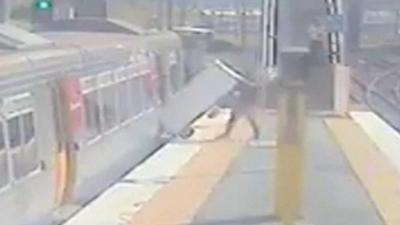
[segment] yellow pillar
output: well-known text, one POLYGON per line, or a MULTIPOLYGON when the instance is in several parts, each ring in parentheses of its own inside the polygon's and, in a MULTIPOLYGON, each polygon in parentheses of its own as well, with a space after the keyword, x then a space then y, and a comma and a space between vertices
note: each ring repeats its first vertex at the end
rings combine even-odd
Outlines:
POLYGON ((275 208, 278 219, 285 225, 294 225, 302 216, 302 206, 304 171, 304 148, 305 114, 305 97, 302 90, 302 84, 286 87, 279 100, 278 112, 279 116, 278 129, 278 142, 276 181, 276 196, 275 208))

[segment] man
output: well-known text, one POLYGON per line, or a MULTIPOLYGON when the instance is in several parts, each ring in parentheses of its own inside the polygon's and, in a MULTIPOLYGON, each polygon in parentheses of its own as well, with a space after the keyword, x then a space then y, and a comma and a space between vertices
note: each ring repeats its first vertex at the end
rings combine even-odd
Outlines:
POLYGON ((227 135, 231 132, 234 125, 238 118, 242 117, 246 117, 253 131, 254 137, 256 140, 260 138, 260 130, 256 119, 257 101, 257 86, 253 86, 245 83, 240 83, 235 90, 232 91, 229 96, 226 97, 220 105, 227 108, 231 108, 232 112, 232 116, 229 122, 227 129, 227 135))

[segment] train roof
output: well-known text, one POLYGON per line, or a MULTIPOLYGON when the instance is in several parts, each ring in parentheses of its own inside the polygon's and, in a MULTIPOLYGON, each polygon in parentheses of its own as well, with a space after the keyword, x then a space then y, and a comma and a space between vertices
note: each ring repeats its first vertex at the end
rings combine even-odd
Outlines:
POLYGON ((150 51, 162 51, 162 49, 179 48, 181 44, 179 37, 175 33, 167 31, 163 32, 153 32, 141 35, 134 35, 125 33, 95 32, 55 32, 42 32, 38 34, 54 43, 50 46, 41 47, 29 49, 19 49, 13 50, 4 48, 0 48, 0 84, 6 79, 18 79, 27 75, 39 77, 39 72, 42 76, 44 72, 48 73, 56 71, 66 71, 81 68, 90 64, 93 68, 99 65, 122 63, 127 63, 132 52, 145 50, 150 51))
POLYGON ((156 45, 156 47, 174 46, 176 47, 180 45, 179 37, 173 32, 165 31, 160 32, 154 32, 148 33, 141 35, 134 35, 123 33, 95 32, 44 32, 40 34, 60 46, 78 46, 84 48, 89 48, 95 46, 103 46, 119 44, 124 44, 128 47, 133 48, 147 48, 156 45), (151 46, 146 45, 146 43, 151 43, 151 46))

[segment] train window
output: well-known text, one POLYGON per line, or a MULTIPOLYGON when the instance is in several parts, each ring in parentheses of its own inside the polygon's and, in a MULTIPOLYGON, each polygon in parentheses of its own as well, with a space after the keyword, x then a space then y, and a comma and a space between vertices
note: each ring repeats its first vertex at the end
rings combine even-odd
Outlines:
POLYGON ((100 114, 100 108, 98 102, 98 92, 96 91, 91 91, 93 92, 86 93, 83 98, 84 98, 85 112, 85 116, 86 130, 87 138, 90 139, 97 137, 100 133, 101 129, 100 114))
POLYGON ((35 134, 34 123, 33 113, 27 113, 22 116, 22 120, 23 134, 24 132, 23 139, 23 143, 27 145, 28 144, 32 143, 32 142, 34 139, 35 134))
POLYGON ((4 124, 0 123, 0 188, 1 188, 7 185, 9 181, 8 166, 7 159, 7 155, 5 151, 5 141, 4 136, 3 125, 4 124))
POLYGON ((5 151, 5 141, 3 127, 4 127, 2 123, 0 123, 0 154, 5 151))
POLYGON ((131 93, 130 94, 131 98, 130 99, 132 105, 130 106, 132 107, 131 110, 132 115, 135 116, 142 112, 143 108, 143 99, 142 95, 143 93, 142 88, 141 77, 135 77, 137 78, 133 78, 130 82, 131 85, 130 86, 131 93))
POLYGON ((114 86, 110 86, 106 87, 101 90, 102 104, 101 108, 103 120, 104 121, 103 128, 105 130, 107 130, 111 129, 116 126, 117 122, 116 101, 116 87, 114 86))
POLYGON ((169 54, 169 73, 171 89, 172 94, 174 94, 179 90, 180 86, 180 73, 178 63, 178 55, 177 51, 174 51, 169 54))
POLYGON ((127 98, 127 96, 131 96, 129 94, 129 83, 128 81, 124 81, 120 83, 119 83, 117 88, 118 92, 118 100, 119 118, 120 122, 123 122, 129 119, 130 117, 130 111, 132 103, 131 101, 130 103, 130 98, 127 98))
POLYGON ((13 149, 17 148, 17 147, 21 146, 22 142, 22 135, 20 123, 21 118, 18 116, 13 118, 12 118, 7 121, 10 148, 13 149))
POLYGON ((141 84, 143 88, 143 105, 144 109, 148 109, 152 107, 153 105, 153 93, 151 89, 151 87, 149 83, 150 82, 148 76, 150 75, 147 75, 141 79, 141 84))
POLYGON ((4 187, 5 186, 9 183, 9 178, 8 167, 7 156, 4 151, 2 152, 0 152, 0 188, 4 187))
POLYGON ((157 88, 158 86, 157 94, 158 92, 159 100, 162 102, 160 103, 165 103, 166 99, 166 83, 165 74, 163 68, 163 61, 161 55, 157 54, 155 56, 155 70, 157 71, 158 75, 157 80, 158 78, 158 83, 157 88))
MULTIPOLYGON (((0 176, 6 176, 3 174, 9 174, 12 176, 6 175, 10 180, 5 182, 8 182, 14 180, 18 180, 25 177, 37 169, 39 165, 38 150, 35 140, 35 136, 34 103, 32 93, 23 93, 3 99, 3 103, 1 110, 5 120, 0 131, 0 147, 2 150, 0 150, 0 176)), ((4 179, 0 181, 0 183, 5 183, 4 179)))
POLYGON ((147 109, 156 105, 160 103, 160 97, 158 92, 159 88, 159 86, 158 88, 159 83, 157 74, 154 74, 157 72, 149 72, 151 73, 147 74, 145 78, 143 83, 145 91, 145 100, 144 100, 146 104, 145 106, 147 109))
POLYGON ((9 154, 11 154, 14 170, 14 178, 18 180, 26 176, 37 168, 38 164, 37 151, 36 146, 34 140, 35 135, 34 124, 34 116, 33 112, 27 112, 11 118, 7 121, 9 141, 10 150, 9 154))
POLYGON ((178 90, 179 92, 180 86, 180 75, 179 71, 178 66, 177 64, 174 64, 170 66, 170 81, 172 94, 175 94, 178 90))

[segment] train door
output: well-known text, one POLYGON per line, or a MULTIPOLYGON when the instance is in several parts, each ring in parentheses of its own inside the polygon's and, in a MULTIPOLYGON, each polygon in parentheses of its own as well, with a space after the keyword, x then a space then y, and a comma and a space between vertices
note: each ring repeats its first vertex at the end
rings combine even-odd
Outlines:
POLYGON ((58 125, 58 143, 59 149, 57 161, 57 202, 60 204, 65 204, 72 200, 74 185, 75 185, 76 171, 76 151, 79 150, 79 144, 82 132, 83 124, 83 117, 84 113, 82 91, 81 93, 80 82, 78 78, 69 77, 59 80, 56 86, 58 95, 57 103, 58 125))

